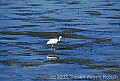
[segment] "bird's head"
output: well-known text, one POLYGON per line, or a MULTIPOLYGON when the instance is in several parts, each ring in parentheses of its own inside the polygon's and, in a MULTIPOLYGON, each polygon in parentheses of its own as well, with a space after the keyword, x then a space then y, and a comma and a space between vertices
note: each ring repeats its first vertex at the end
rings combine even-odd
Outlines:
POLYGON ((60 39, 64 37, 60 36, 59 36, 60 39))
POLYGON ((61 36, 59 36, 59 41, 62 39, 64 38, 61 36))

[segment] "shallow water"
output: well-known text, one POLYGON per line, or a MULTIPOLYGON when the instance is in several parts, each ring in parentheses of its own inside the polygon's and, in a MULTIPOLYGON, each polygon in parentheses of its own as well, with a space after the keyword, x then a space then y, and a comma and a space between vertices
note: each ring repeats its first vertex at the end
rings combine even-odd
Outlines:
MULTIPOLYGON (((114 64, 120 67, 120 55, 119 57, 120 51, 120 7, 119 9, 120 1, 118 0, 16 0, 0 0, 0 81, 18 81, 16 80, 25 81, 33 81, 33 78, 40 76, 63 74, 64 75, 93 75, 97 74, 104 75, 111 75, 106 73, 98 71, 106 68, 95 69, 91 68, 86 64, 72 63, 65 63, 47 64, 43 64, 35 66, 26 66, 22 67, 19 63, 30 62, 40 62, 42 63, 48 59, 46 59, 47 55, 55 54, 61 58, 86 58, 95 60, 92 63, 114 64), (57 49, 53 52, 50 51, 50 46, 45 44, 49 38, 57 37, 61 35, 65 38, 60 43, 56 45, 57 49), (4 60, 19 61, 12 64, 1 62, 4 60), (114 60, 106 60, 110 58, 118 58, 114 60)), ((114 74, 118 76, 120 74, 114 74)), ((83 81, 89 81, 88 79, 83 81)))

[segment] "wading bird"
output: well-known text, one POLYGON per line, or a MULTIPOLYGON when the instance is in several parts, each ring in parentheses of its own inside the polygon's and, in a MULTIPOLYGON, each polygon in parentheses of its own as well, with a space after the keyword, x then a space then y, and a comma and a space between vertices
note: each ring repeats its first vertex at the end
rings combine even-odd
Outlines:
POLYGON ((55 51, 55 46, 54 45, 58 43, 60 40, 61 42, 62 36, 58 36, 60 37, 58 39, 54 38, 56 39, 49 39, 49 41, 45 44, 51 44, 52 46, 51 45, 51 49, 52 51, 53 46, 55 51))

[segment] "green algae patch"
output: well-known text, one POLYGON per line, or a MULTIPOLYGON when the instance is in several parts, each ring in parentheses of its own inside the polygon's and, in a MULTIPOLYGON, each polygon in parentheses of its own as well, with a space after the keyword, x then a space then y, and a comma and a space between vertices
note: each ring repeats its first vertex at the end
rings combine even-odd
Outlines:
MULTIPOLYGON (((53 38, 57 37, 62 36, 65 38, 69 38, 78 39, 92 39, 95 41, 92 41, 96 43, 105 42, 111 42, 111 40, 107 39, 102 39, 94 38, 86 36, 74 34, 69 33, 65 32, 13 32, 10 31, 6 32, 0 32, 1 34, 10 35, 25 35, 37 37, 49 38, 53 38)), ((76 32, 77 32, 77 28, 76 30, 73 31, 76 32)), ((79 29, 78 31, 80 31, 79 29)))
POLYGON ((71 62, 76 63, 88 63, 92 61, 92 59, 79 58, 62 58, 64 59, 60 59, 59 62, 62 63, 67 63, 71 62))
POLYGON ((74 47, 70 45, 60 45, 55 47, 57 48, 55 49, 62 50, 70 50, 74 49, 74 47))
POLYGON ((24 28, 31 27, 40 26, 38 25, 22 25, 18 26, 10 26, 6 28, 24 28))
POLYGON ((18 9, 18 10, 22 9, 26 9, 28 7, 8 7, 8 9, 18 9))
POLYGON ((9 54, 13 54, 13 53, 7 50, 0 50, 1 53, 9 54))
MULTIPOLYGON (((10 18, 10 20, 23 20, 21 21, 32 20, 29 18, 10 18)), ((22 15, 28 15, 30 13, 22 13, 22 15)))
MULTIPOLYGON (((37 50, 33 49, 30 51, 35 52, 40 52, 45 53, 42 55, 48 55, 52 54, 59 55, 66 55, 64 54, 55 52, 51 50, 37 50)), ((41 54, 40 53, 40 55, 41 55, 41 54)))
POLYGON ((80 1, 74 1, 72 2, 67 3, 71 5, 80 4, 80 1))
POLYGON ((28 45, 30 43, 26 42, 16 42, 17 45, 28 45))
POLYGON ((118 65, 112 64, 88 64, 88 67, 93 68, 109 68, 118 67, 118 65))
POLYGON ((7 37, 2 37, 4 38, 0 38, 0 40, 16 40, 18 38, 13 37, 15 38, 7 37))
POLYGON ((102 70, 102 72, 110 74, 120 74, 120 68, 108 68, 110 69, 106 69, 102 70))
POLYGON ((112 60, 110 61, 115 60, 119 60, 120 58, 114 57, 110 57, 112 58, 108 58, 105 60, 112 60))
POLYGON ((95 39, 94 43, 95 42, 99 43, 102 42, 111 42, 113 40, 107 39, 95 39))
POLYGON ((100 6, 113 6, 113 2, 111 5, 111 3, 109 4, 103 4, 100 6))
POLYGON ((73 20, 71 19, 51 19, 52 21, 59 22, 73 22, 73 20))
MULTIPOLYGON (((71 50, 76 48, 76 46, 72 45, 58 44, 60 45, 54 45, 56 50, 71 50)), ((51 48, 51 46, 48 46, 48 48, 51 48)))
POLYGON ((49 38, 54 37, 58 37, 62 34, 61 33, 55 32, 26 32, 27 35, 34 36, 42 37, 49 38))
POLYGON ((36 4, 30 3, 32 4, 26 4, 29 6, 41 6, 43 4, 36 4))
POLYGON ((7 53, 9 51, 7 50, 0 50, 1 53, 7 53))
POLYGON ((52 18, 48 16, 40 16, 38 17, 46 20, 50 20, 52 18))
POLYGON ((93 59, 89 59, 81 58, 64 58, 62 59, 54 60, 48 61, 50 60, 43 62, 46 63, 89 63, 93 61, 93 59))
POLYGON ((63 34, 63 36, 65 36, 67 38, 80 39, 91 39, 93 38, 81 35, 72 34, 66 33, 68 34, 63 34))
POLYGON ((57 11, 58 10, 52 9, 54 10, 47 10, 47 13, 53 13, 57 11))
POLYGON ((105 17, 103 18, 114 19, 120 19, 120 17, 118 16, 113 16, 111 17, 105 17))
POLYGON ((65 38, 69 38, 82 39, 90 39, 92 37, 88 37, 86 36, 73 34, 61 32, 27 32, 26 34, 31 36, 35 36, 48 38, 52 38, 62 36, 65 38))
MULTIPOLYGON (((27 49, 32 52, 40 52, 44 54, 45 55, 53 54, 60 55, 65 55, 60 53, 55 52, 52 50, 39 50, 28 47, 24 47, 24 49, 27 49)), ((42 55, 41 53, 40 55, 42 55)))
MULTIPOLYGON (((43 18, 45 22, 46 21, 59 22, 72 22, 76 19, 61 19, 63 18, 57 19, 59 18, 55 19, 57 18, 53 18, 46 16, 41 16, 38 18, 43 18)), ((55 9, 53 10, 49 10, 45 12, 49 13, 53 13, 59 10, 55 9)))
POLYGON ((14 60, 4 60, 0 61, 0 62, 8 66, 19 65, 17 66, 26 67, 33 66, 37 66, 41 64, 40 62, 22 62, 14 60))
POLYGON ((39 62, 24 62, 13 60, 1 60, 0 62, 8 66, 15 66, 13 65, 24 67, 36 66, 41 65, 50 64, 61 63, 65 63, 69 64, 74 63, 89 63, 93 61, 93 59, 89 59, 79 58, 62 58, 64 59, 50 60, 44 61, 43 63, 39 62))
POLYGON ((6 32, 0 32, 1 34, 10 35, 25 35, 25 33, 21 32, 13 32, 10 31, 6 32))
POLYGON ((13 32, 9 31, 7 32, 0 32, 1 34, 10 35, 26 35, 40 37, 49 38, 53 38, 57 37, 62 36, 65 38, 69 38, 80 39, 95 39, 93 38, 81 35, 73 34, 62 32, 13 32))
POLYGON ((44 53, 39 55, 47 55, 51 54, 60 55, 64 55, 66 54, 59 53, 52 50, 42 50, 34 49, 29 47, 25 47, 21 46, 20 48, 29 50, 31 52, 35 52, 44 53))
POLYGON ((77 32, 88 31, 86 30, 74 28, 61 28, 59 29, 63 31, 61 32, 72 33, 77 32))
POLYGON ((103 15, 97 11, 85 11, 86 13, 92 16, 98 16, 103 15))

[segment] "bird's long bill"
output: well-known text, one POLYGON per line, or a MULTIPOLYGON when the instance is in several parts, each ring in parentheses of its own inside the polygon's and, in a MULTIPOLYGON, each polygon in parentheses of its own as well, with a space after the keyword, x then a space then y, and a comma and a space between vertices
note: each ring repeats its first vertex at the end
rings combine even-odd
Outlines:
POLYGON ((63 36, 61 39, 64 40, 63 36))

